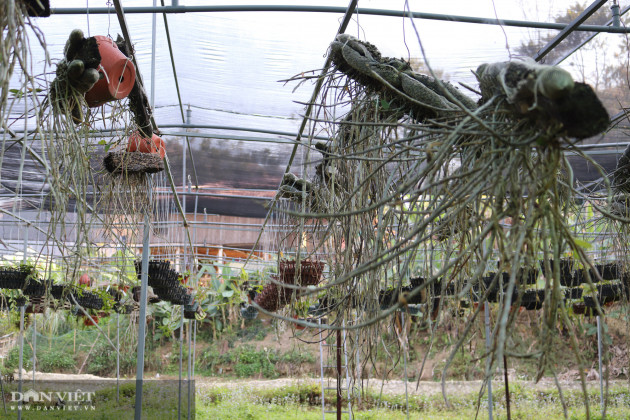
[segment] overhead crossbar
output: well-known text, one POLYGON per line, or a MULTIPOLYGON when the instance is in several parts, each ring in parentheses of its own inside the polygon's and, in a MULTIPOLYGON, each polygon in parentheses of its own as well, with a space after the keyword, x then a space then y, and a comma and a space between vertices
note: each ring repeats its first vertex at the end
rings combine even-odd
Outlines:
MULTIPOLYGON (((346 8, 342 7, 322 6, 262 5, 232 5, 228 6, 189 6, 143 7, 124 7, 124 12, 129 14, 144 13, 176 13, 180 14, 187 13, 216 12, 311 12, 345 14, 346 8)), ((371 15, 395 17, 409 17, 420 19, 479 24, 497 25, 509 27, 516 27, 541 29, 564 30, 568 24, 529 21, 521 20, 489 18, 455 15, 418 12, 409 12, 401 10, 362 8, 357 7, 356 12, 362 15, 371 15)), ((574 28, 575 31, 621 33, 630 33, 630 28, 605 26, 601 25, 582 25, 574 28)), ((83 14, 88 13, 88 8, 51 8, 51 15, 64 15, 83 14)), ((89 8, 90 14, 108 14, 108 8, 89 8)))
POLYGON ((547 44, 544 47, 540 49, 534 57, 534 60, 538 62, 542 60, 548 53, 573 32, 575 31, 577 27, 585 21, 607 2, 607 0, 597 0, 586 9, 575 19, 571 22, 547 44))

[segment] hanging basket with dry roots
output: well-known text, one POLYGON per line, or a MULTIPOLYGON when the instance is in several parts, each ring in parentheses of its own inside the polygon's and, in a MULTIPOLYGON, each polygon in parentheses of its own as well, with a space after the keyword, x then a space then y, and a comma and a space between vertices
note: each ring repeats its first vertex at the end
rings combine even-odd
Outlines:
MULTIPOLYGON (((441 298, 435 307, 421 299, 423 317, 431 317, 462 301, 473 310, 462 322, 464 333, 446 364, 445 373, 456 351, 472 329, 483 305, 472 305, 489 299, 498 301, 496 332, 490 355, 494 360, 502 358, 515 318, 511 305, 540 308, 542 330, 536 345, 540 376, 548 366, 553 349, 546 337, 553 333, 555 322, 567 314, 560 287, 561 270, 552 263, 571 253, 577 266, 592 267, 592 262, 569 220, 579 211, 572 171, 564 154, 571 152, 591 161, 576 145, 577 140, 599 134, 609 126, 609 116, 590 86, 574 81, 567 71, 526 60, 482 64, 474 71, 480 87, 474 100, 454 86, 431 75, 417 73, 406 61, 382 56, 376 46, 347 35, 339 35, 329 48, 333 68, 326 73, 312 114, 313 133, 327 133, 329 141, 317 143, 309 139, 312 172, 299 177, 285 173, 276 201, 291 200, 295 206, 284 211, 295 220, 292 233, 285 235, 284 249, 295 248, 306 237, 313 239, 308 251, 326 256, 331 282, 324 284, 328 300, 336 302, 333 319, 359 325, 357 343, 378 343, 378 323, 397 309, 403 310, 442 279, 457 299, 441 298), (541 266, 546 280, 544 291, 523 293, 534 282, 541 266), (393 301, 381 308, 379 294, 390 290, 393 301), (409 285, 411 277, 423 277, 422 285, 409 285), (323 234, 310 236, 315 224, 323 234)), ((284 302, 275 283, 259 299, 275 309, 284 302)), ((303 74, 291 80, 309 80, 303 74)))
POLYGON ((320 261, 302 260, 300 262, 299 274, 296 269, 296 261, 292 260, 279 260, 279 276, 273 276, 275 282, 271 282, 265 285, 260 293, 255 297, 254 302, 263 309, 269 312, 276 312, 290 303, 293 298, 300 299, 302 289, 285 287, 280 284, 295 285, 305 288, 309 286, 316 286, 322 279, 324 267, 324 263, 320 261))

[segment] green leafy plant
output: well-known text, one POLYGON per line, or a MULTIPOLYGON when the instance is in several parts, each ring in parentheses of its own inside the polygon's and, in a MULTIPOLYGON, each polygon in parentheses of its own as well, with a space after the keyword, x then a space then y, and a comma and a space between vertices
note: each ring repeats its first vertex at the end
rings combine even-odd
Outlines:
POLYGON ((67 352, 56 350, 45 351, 38 355, 38 365, 39 369, 45 372, 69 372, 74 371, 76 367, 76 363, 72 355, 67 352))

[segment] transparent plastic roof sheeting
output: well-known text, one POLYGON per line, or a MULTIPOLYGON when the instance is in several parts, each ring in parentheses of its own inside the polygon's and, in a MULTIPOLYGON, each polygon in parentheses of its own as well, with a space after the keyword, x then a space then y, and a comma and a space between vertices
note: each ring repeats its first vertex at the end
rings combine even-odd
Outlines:
MULTIPOLYGON (((274 190, 278 185, 293 147, 293 142, 313 86, 307 82, 299 87, 281 82, 297 74, 321 69, 329 45, 340 23, 342 13, 292 12, 201 12, 166 14, 184 112, 190 107, 190 122, 195 128, 183 129, 163 15, 156 14, 155 57, 152 52, 152 13, 127 13, 126 18, 147 92, 155 105, 155 119, 165 138, 176 185, 186 185, 194 170, 193 183, 209 188, 274 190), (195 162, 187 158, 183 170, 184 133, 188 133, 195 162)), ((407 18, 362 14, 361 9, 389 9, 449 15, 551 22, 566 12, 573 2, 482 2, 455 1, 451 2, 362 0, 346 32, 377 45, 385 56, 407 58, 426 71, 425 59, 435 72, 456 85, 460 82, 476 88, 475 76, 471 73, 481 63, 507 60, 519 54, 519 46, 558 31, 427 19, 414 19, 413 23, 407 18)), ((44 90, 54 75, 54 65, 60 58, 69 33, 78 27, 87 35, 108 35, 114 38, 121 32, 113 5, 105 1, 91 0, 79 7, 110 8, 109 13, 55 14, 54 9, 77 8, 75 1, 54 1, 52 17, 32 20, 44 35, 52 66, 45 66, 45 52, 31 35, 32 72, 44 90)), ((602 93, 612 116, 627 100, 602 80, 604 65, 624 60, 614 56, 624 38, 618 34, 599 34, 594 40, 561 64, 579 80, 584 79, 602 93)), ((261 217, 266 213, 260 201, 202 196, 196 203, 206 212, 261 217)), ((19 101, 11 110, 11 128, 17 131, 24 129, 23 106, 19 101)), ((3 166, 3 183, 21 170, 7 159, 3 166)), ((188 7, 221 5, 225 2, 183 0, 177 4, 188 7)), ((152 0, 122 2, 125 8, 154 6, 152 0)), ((347 7, 347 0, 317 2, 317 6, 347 7)), ((304 150, 297 154, 292 171, 299 171, 304 150)), ((308 2, 283 1, 275 5, 313 5, 308 2)), ((265 6, 264 2, 242 1, 229 4, 265 6)), ((26 163, 24 178, 36 170, 26 163)), ((19 85, 20 74, 16 72, 10 84, 19 85)), ((27 125, 32 129, 37 123, 30 117, 27 125)), ((601 12, 610 13, 609 5, 605 5, 601 12)), ((587 141, 611 142, 599 138, 587 141)), ((107 116, 110 107, 106 105, 103 110, 107 116)), ((621 1, 622 10, 629 3, 621 1)), ((47 189, 33 186, 33 190, 47 189)))

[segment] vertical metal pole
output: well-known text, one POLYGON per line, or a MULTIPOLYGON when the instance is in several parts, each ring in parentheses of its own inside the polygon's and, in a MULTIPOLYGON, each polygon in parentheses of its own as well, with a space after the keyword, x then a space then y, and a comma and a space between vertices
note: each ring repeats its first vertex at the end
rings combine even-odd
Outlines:
POLYGON ((178 420, 181 420, 181 404, 182 382, 182 369, 183 347, 183 330, 184 318, 183 314, 184 310, 184 306, 182 304, 181 309, 181 318, 179 332, 179 342, 180 346, 179 351, 179 375, 178 398, 178 420))
POLYGON ((507 420, 511 420, 510 398, 509 391, 509 387, 507 365, 507 358, 504 354, 503 358, 504 366, 504 380, 505 384, 506 402, 507 420))
POLYGON ((116 342, 116 346, 117 350, 116 355, 116 400, 119 404, 120 382, 120 347, 119 336, 120 322, 119 324, 120 313, 117 313, 117 319, 116 342))
MULTIPOLYGON (((490 324, 489 304, 485 301, 484 306, 485 329, 486 335, 486 349, 489 351, 491 347, 490 324)), ((487 387, 488 389, 488 408, 489 420, 493 419, 492 411, 493 411, 492 386, 492 378, 489 378, 487 387)), ((490 356, 488 356, 487 361, 487 368, 489 368, 490 360, 490 356)))
MULTIPOLYGON (((359 406, 361 405, 362 389, 362 371, 360 361, 360 345, 358 344, 359 340, 359 334, 358 329, 355 332, 355 356, 356 370, 355 377, 359 380, 361 388, 359 390, 358 394, 358 398, 359 406)), ((359 316, 355 315, 355 326, 358 322, 358 317, 359 316)))
POLYGON ((187 399, 188 403, 187 416, 188 420, 190 420, 191 416, 191 384, 192 364, 192 360, 191 358, 192 354, 191 350, 192 334, 192 324, 190 319, 187 323, 188 327, 188 361, 187 384, 187 399))
POLYGON ((320 361, 320 368, 321 390, 322 412, 322 416, 323 420, 325 420, 325 398, 324 375, 324 369, 323 346, 323 338, 321 326, 321 318, 318 318, 318 325, 320 325, 319 332, 319 339, 320 361))
MULTIPOLYGON (((351 404, 351 393, 350 382, 349 371, 348 366, 349 366, 348 362, 347 341, 346 330, 343 330, 343 344, 344 358, 346 377, 346 388, 347 400, 348 408, 349 420, 352 420, 353 416, 351 404)), ((343 324, 345 327, 345 320, 343 324)))
POLYGON ((341 369, 341 348, 342 344, 341 335, 341 331, 339 328, 337 331, 336 362, 337 374, 337 391, 336 406, 337 420, 341 420, 342 408, 342 401, 341 382, 342 378, 341 369))
POLYGON ((601 326, 600 317, 598 314, 596 318, 597 326, 597 330, 598 352, 599 371, 600 387, 600 401, 602 413, 602 417, 603 419, 604 407, 604 397, 603 382, 602 359, 602 349, 601 326))
MULTIPOLYGON (((182 191, 186 191, 185 190, 187 183, 187 164, 186 159, 188 151, 188 142, 183 138, 182 162, 182 191)), ((186 113, 186 124, 189 125, 191 124, 191 117, 192 111, 189 104, 186 113)), ((183 212, 186 213, 186 207, 187 197, 188 196, 184 195, 182 200, 182 204, 183 212)))
MULTIPOLYGON (((189 271, 187 272, 192 273, 193 269, 193 263, 195 259, 195 253, 194 236, 193 238, 193 246, 190 250, 190 257, 188 258, 187 252, 184 252, 184 271, 189 271)), ((191 178, 189 175, 187 178, 187 192, 191 194, 192 184, 191 178)), ((188 248, 184 244, 184 249, 188 248)), ((193 287, 192 282, 189 286, 193 287)), ((195 215, 195 223, 196 221, 196 213, 195 215)), ((194 224, 196 230, 196 223, 195 225, 194 224)), ((197 200, 197 197, 194 199, 197 200)), ((190 275, 189 280, 190 282, 190 275)))
POLYGON ((403 352, 405 379, 405 391, 406 413, 406 418, 409 419, 409 406, 408 391, 407 358, 407 347, 405 344, 405 313, 400 311, 401 319, 401 328, 403 352))
MULTIPOLYGON (((188 149, 188 142, 183 138, 182 149, 182 193, 186 193, 187 179, 187 164, 186 160, 188 149)), ((181 272, 185 271, 187 263, 186 260, 186 241, 184 240, 185 232, 183 227, 182 230, 182 238, 183 248, 182 246, 183 253, 182 260, 183 266, 181 272)), ((184 194, 182 200, 182 211, 184 215, 187 211, 187 206, 188 196, 184 194)), ((187 124, 190 124, 190 113, 191 115, 190 104, 187 110, 187 124)))
POLYGON ((6 406, 6 403, 4 395, 3 382, 4 379, 3 378, 4 374, 0 373, 0 398, 2 399, 3 407, 6 416, 8 414, 6 406))
POLYGON ((612 14, 612 26, 615 27, 620 27, 620 12, 619 5, 617 1, 618 0, 613 0, 613 5, 611 6, 612 14))
POLYGON ((33 350, 32 361, 32 382, 33 390, 35 387, 35 383, 36 361, 36 324, 37 314, 33 313, 33 330, 32 339, 33 343, 32 346, 33 350))
MULTIPOLYGON (((23 376, 22 372, 23 368, 23 357, 24 335, 24 323, 25 305, 22 301, 20 308, 20 324, 19 347, 19 372, 18 391, 21 396, 22 394, 23 376)), ((18 410, 17 419, 21 420, 22 416, 22 398, 18 403, 18 410)))
MULTIPOLYGON (((147 298, 148 276, 149 242, 150 233, 149 216, 147 212, 145 216, 143 232, 143 247, 141 269, 141 289, 139 319, 138 344, 137 349, 137 368, 135 404, 135 420, 141 420, 142 416, 142 402, 143 380, 146 325, 146 314, 147 298)), ((151 203, 152 195, 149 191, 149 201, 151 203)), ((148 175, 149 183, 151 183, 151 179, 148 175)))
MULTIPOLYGON (((155 84, 156 54, 156 13, 152 13, 152 38, 151 61, 151 85, 150 89, 151 93, 150 102, 151 109, 155 109, 155 84)), ((157 0, 153 0, 153 7, 155 8, 157 5, 157 0)))
POLYGON ((195 318, 193 321, 193 348, 192 369, 192 377, 194 381, 195 375, 195 367, 196 347, 196 343, 197 325, 197 321, 195 318))

